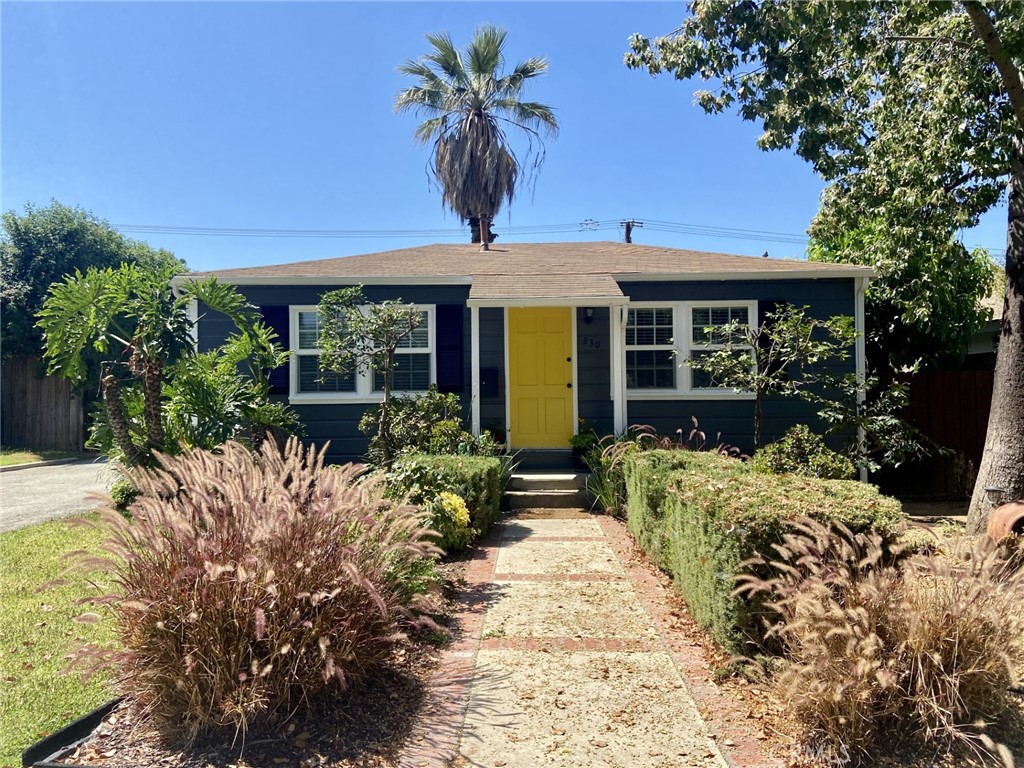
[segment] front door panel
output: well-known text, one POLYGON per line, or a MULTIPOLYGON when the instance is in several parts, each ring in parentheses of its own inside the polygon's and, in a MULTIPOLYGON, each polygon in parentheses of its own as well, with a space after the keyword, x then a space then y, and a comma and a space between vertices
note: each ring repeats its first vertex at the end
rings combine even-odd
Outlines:
POLYGON ((573 433, 572 331, 571 310, 565 307, 540 307, 536 308, 508 308, 509 326, 510 433, 512 448, 566 448, 573 433))

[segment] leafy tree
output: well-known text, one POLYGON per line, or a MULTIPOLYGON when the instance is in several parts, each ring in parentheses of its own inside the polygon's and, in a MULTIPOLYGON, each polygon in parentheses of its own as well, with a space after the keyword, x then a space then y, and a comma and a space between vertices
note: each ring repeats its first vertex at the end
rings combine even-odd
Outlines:
POLYGON ((719 385, 753 393, 755 397, 754 422, 754 448, 761 448, 764 398, 772 394, 797 395, 823 381, 828 374, 827 365, 848 360, 850 349, 856 338, 852 317, 839 316, 824 320, 808 317, 804 308, 787 305, 766 316, 766 321, 756 328, 736 322, 705 329, 707 341, 717 346, 691 358, 688 363, 692 368, 708 373, 719 385))
POLYGON ((90 269, 53 286, 39 315, 50 373, 61 375, 78 384, 86 375, 89 350, 100 354, 103 415, 94 428, 94 442, 99 442, 129 466, 152 465, 155 451, 176 453, 180 447, 207 446, 222 436, 241 438, 255 426, 288 427, 294 423, 289 413, 266 402, 269 389, 263 376, 251 384, 240 383, 238 369, 244 360, 254 367, 280 364, 281 354, 273 344, 271 333, 257 317, 254 310, 235 289, 212 279, 187 282, 175 291, 170 284, 179 266, 170 264, 157 269, 144 269, 128 263, 116 268, 90 269), (197 354, 188 309, 194 299, 231 318, 240 332, 216 353, 197 354), (180 372, 182 380, 168 386, 180 372))
POLYGON ((156 269, 172 264, 177 274, 187 271, 185 264, 167 251, 154 249, 146 244, 128 239, 88 212, 53 201, 48 207, 40 208, 29 205, 22 216, 10 210, 2 215, 3 237, 0 241, 0 301, 3 305, 2 333, 4 358, 41 355, 42 339, 35 319, 52 284, 77 271, 115 267, 125 262, 156 269))
POLYGON ((399 300, 368 304, 359 285, 324 293, 318 308, 320 323, 320 365, 322 370, 345 375, 369 370, 382 376, 382 400, 377 413, 376 435, 371 439, 371 451, 384 467, 390 467, 396 456, 396 438, 392 425, 392 396, 397 349, 422 325, 423 312, 399 300))
POLYGON ((851 348, 857 336, 851 316, 838 316, 823 320, 806 316, 806 307, 785 306, 766 316, 766 321, 756 328, 736 322, 706 329, 708 342, 717 346, 687 361, 691 367, 705 372, 720 385, 755 394, 754 431, 755 447, 761 449, 764 398, 771 394, 804 399, 819 408, 818 416, 827 426, 827 434, 858 435, 849 441, 847 451, 858 466, 873 470, 883 464, 895 465, 924 450, 918 433, 897 415, 907 401, 907 388, 901 382, 882 387, 877 377, 862 378, 855 373, 835 371, 834 365, 849 360, 851 348))
POLYGON ((1009 207, 1004 310, 986 446, 969 512, 970 528, 983 529, 992 504, 985 487, 1000 487, 1008 498, 1024 497, 1024 86, 1020 71, 1024 41, 1024 4, 977 1, 892 3, 886 0, 779 2, 703 0, 689 3, 691 14, 674 34, 652 40, 635 34, 625 63, 652 73, 670 72, 680 79, 699 76, 713 85, 696 93, 698 104, 711 114, 735 107, 743 119, 762 122, 764 131, 757 143, 764 149, 792 149, 833 185, 826 208, 865 211, 892 204, 915 213, 912 220, 932 243, 972 225, 1006 193, 1009 207))
POLYGON ((399 67, 399 71, 420 81, 396 95, 395 108, 398 113, 411 111, 428 118, 417 127, 414 137, 423 144, 433 142, 432 172, 442 192, 443 203, 463 221, 469 221, 474 233, 473 242, 481 242, 485 251, 493 237, 489 227, 504 201, 512 202, 523 167, 507 140, 506 127, 525 133, 531 142, 524 163, 533 156, 532 169, 538 170, 543 159, 543 146, 534 156, 532 143, 541 141, 541 134, 556 135, 558 126, 552 109, 541 103, 520 101, 526 82, 548 71, 547 60, 535 57, 517 64, 510 74, 501 74, 506 30, 487 25, 479 27, 464 53, 459 51, 446 33, 426 35, 432 51, 399 67))
POLYGON ((921 227, 912 209, 893 217, 888 209, 881 218, 877 208, 859 217, 842 205, 829 202, 837 198, 830 189, 812 228, 813 237, 808 256, 813 261, 867 265, 875 270, 876 276, 867 287, 865 307, 865 335, 869 369, 882 373, 919 364, 926 366, 956 365, 963 361, 973 334, 989 320, 989 312, 981 302, 992 293, 992 260, 984 249, 969 250, 948 231, 935 232, 921 227))

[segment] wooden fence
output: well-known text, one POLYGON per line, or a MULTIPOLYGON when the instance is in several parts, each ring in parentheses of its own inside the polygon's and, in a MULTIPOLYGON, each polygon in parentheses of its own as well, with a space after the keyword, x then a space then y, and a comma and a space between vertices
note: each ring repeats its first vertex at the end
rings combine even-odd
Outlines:
POLYGON ((67 380, 55 376, 39 377, 40 363, 36 358, 17 358, 2 362, 0 378, 0 440, 5 446, 70 451, 82 451, 84 441, 84 419, 82 398, 74 394, 71 385, 67 380))
POLYGON ((952 452, 946 456, 933 456, 908 463, 900 467, 881 471, 871 478, 887 493, 904 496, 960 498, 970 493, 983 451, 992 396, 993 370, 965 370, 961 371, 925 371, 908 376, 910 403, 903 416, 925 435, 952 452))

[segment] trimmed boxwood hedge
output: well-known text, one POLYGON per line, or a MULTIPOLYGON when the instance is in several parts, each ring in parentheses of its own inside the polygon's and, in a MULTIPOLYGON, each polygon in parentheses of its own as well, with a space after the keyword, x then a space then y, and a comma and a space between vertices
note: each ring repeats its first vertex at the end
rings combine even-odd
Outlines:
POLYGON ((463 497, 471 516, 471 525, 479 535, 485 535, 499 514, 501 497, 501 474, 502 464, 499 458, 467 455, 441 455, 414 454, 398 458, 388 476, 388 483, 394 495, 408 495, 411 501, 417 504, 429 502, 443 491, 449 491, 463 497))
POLYGON ((875 487, 853 481, 816 479, 793 475, 773 476, 754 473, 741 461, 704 453, 679 451, 650 451, 630 457, 625 464, 629 526, 641 547, 670 574, 694 617, 728 650, 747 653, 763 647, 765 608, 756 601, 746 601, 733 594, 741 563, 759 554, 770 559, 788 523, 800 517, 847 525, 854 533, 874 531, 889 545, 895 542, 905 521, 898 501, 881 495, 875 487))
POLYGON ((682 450, 651 450, 637 452, 626 458, 623 463, 626 491, 626 512, 628 528, 641 547, 662 569, 669 570, 668 554, 665 537, 667 530, 664 520, 665 495, 667 491, 669 477, 680 470, 690 470, 709 476, 722 476, 748 471, 747 466, 739 460, 713 453, 682 450))

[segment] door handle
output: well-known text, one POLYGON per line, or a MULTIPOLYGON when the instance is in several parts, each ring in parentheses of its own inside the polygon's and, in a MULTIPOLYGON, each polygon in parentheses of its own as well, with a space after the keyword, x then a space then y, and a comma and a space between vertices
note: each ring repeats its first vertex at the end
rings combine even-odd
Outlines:
POLYGON ((571 389, 573 385, 572 385, 571 381, 570 383, 567 383, 566 386, 569 389, 571 389))

